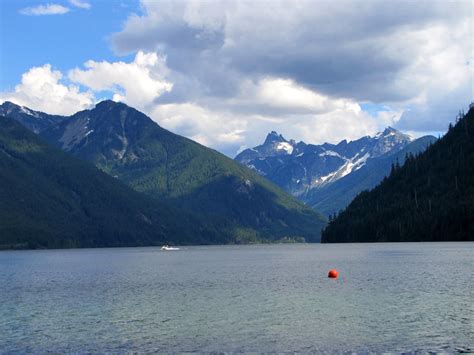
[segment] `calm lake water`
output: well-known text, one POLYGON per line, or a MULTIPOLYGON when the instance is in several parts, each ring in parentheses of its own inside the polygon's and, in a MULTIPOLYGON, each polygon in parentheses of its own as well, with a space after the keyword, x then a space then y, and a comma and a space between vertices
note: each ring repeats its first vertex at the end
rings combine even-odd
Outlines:
POLYGON ((457 348, 474 348, 474 243, 400 243, 402 244, 279 245, 186 247, 176 252, 163 252, 156 248, 135 248, 0 252, 0 352, 35 352, 214 351, 396 351, 440 351, 453 352, 457 348), (338 280, 327 279, 327 271, 335 267, 341 276, 338 280))

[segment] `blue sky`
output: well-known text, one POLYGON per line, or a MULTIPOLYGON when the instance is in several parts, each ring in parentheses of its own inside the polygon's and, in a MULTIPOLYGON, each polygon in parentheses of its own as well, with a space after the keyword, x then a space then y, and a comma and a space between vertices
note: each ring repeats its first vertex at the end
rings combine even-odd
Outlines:
MULTIPOLYGON (((135 11, 140 7, 138 1, 94 1, 89 10, 74 7, 67 1, 53 1, 71 9, 69 12, 63 15, 27 16, 21 14, 20 10, 25 8, 52 3, 43 1, 4 0, 0 2, 1 26, 1 85, 0 90, 5 91, 13 88, 18 82, 22 74, 32 67, 46 63, 50 63, 59 70, 65 71, 90 59, 111 61, 117 57, 110 47, 108 38, 111 33, 119 31, 130 12, 135 11)), ((127 57, 121 59, 127 61, 127 57)))
POLYGON ((5 0, 0 2, 0 102, 8 100, 34 109, 57 114, 69 114, 90 107, 103 98, 112 98, 141 110, 162 126, 232 156, 242 149, 259 144, 269 131, 276 130, 286 137, 311 143, 335 142, 374 134, 389 125, 416 136, 444 132, 460 108, 465 108, 473 98, 473 33, 472 2, 468 0, 418 0, 339 0, 273 0, 242 1, 192 0, 5 0))

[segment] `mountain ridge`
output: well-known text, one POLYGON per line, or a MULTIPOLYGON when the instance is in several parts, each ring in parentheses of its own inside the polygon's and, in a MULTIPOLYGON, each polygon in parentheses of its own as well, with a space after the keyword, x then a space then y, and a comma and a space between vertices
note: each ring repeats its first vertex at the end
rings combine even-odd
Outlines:
MULTIPOLYGON (((219 230, 210 228, 194 217, 175 210, 170 206, 156 201, 133 190, 121 182, 98 170, 93 165, 78 159, 52 146, 11 118, 0 115, 0 249, 39 248, 106 247, 161 245, 165 243, 187 244, 198 241, 204 243, 213 241, 217 234, 225 234, 225 226, 219 230)), ((229 238, 228 234, 221 239, 229 238)))
POLYGON ((415 139, 391 127, 388 128, 372 137, 366 136, 349 142, 345 139, 336 144, 326 143, 317 145, 287 140, 280 134, 274 131, 268 134, 263 144, 243 151, 236 156, 235 160, 243 164, 269 179, 302 201, 325 214, 330 215, 346 206, 355 195, 363 189, 372 187, 390 172, 390 165, 385 164, 386 157, 392 156, 393 160, 400 158, 396 154, 406 148, 410 151, 426 149, 427 143, 436 140, 431 135, 415 139), (366 170, 374 165, 374 161, 380 161, 380 165, 375 168, 377 178, 360 182, 346 178, 361 169, 366 170), (348 195, 342 198, 335 193, 337 185, 347 181, 350 185, 345 189, 348 195), (328 204, 322 203, 323 193, 332 196, 332 201, 328 204), (337 183, 333 193, 331 186, 337 183), (334 200, 341 201, 334 204, 334 200))
POLYGON ((65 116, 55 115, 51 115, 38 111, 32 110, 24 106, 21 106, 9 101, 6 101, 0 105, 0 116, 10 117, 13 118, 31 131, 37 134, 54 125, 60 122, 66 118, 65 116))
POLYGON ((234 225, 236 233, 241 240, 277 240, 283 238, 303 239, 315 242, 319 241, 320 232, 326 222, 325 218, 304 205, 262 177, 212 149, 203 146, 189 139, 177 135, 164 129, 142 113, 122 103, 118 103, 108 100, 98 104, 92 109, 80 111, 39 132, 40 136, 52 144, 79 158, 90 162, 103 171, 127 184, 137 191, 170 204, 176 208, 218 220, 234 225))

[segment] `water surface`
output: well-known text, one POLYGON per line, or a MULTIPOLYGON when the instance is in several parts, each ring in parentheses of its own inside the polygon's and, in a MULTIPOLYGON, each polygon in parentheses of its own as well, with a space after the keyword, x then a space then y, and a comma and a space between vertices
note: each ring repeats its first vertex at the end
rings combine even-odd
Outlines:
POLYGON ((188 247, 176 252, 162 252, 157 248, 133 248, 0 252, 0 351, 5 352, 33 352, 208 351, 442 351, 451 352, 458 348, 474 347, 474 243, 396 243, 392 244, 362 244, 318 245, 314 244, 188 247), (336 280, 327 279, 327 271, 336 267, 341 277, 336 280))

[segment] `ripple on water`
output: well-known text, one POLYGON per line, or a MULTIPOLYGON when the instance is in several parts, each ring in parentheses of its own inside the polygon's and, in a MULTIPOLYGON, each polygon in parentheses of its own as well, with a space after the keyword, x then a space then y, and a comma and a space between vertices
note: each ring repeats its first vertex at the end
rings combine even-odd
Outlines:
POLYGON ((154 248, 5 252, 0 252, 0 350, 7 352, 31 352, 218 351, 303 351, 351 351, 370 352, 393 351, 398 352, 417 351, 451 352, 472 350, 474 335, 474 293, 471 273, 459 273, 458 270, 474 270, 474 243, 428 243, 396 244, 301 245, 272 245, 205 247, 187 247, 176 253, 161 253, 154 248), (329 268, 337 268, 341 277, 336 280, 326 279, 329 268))

